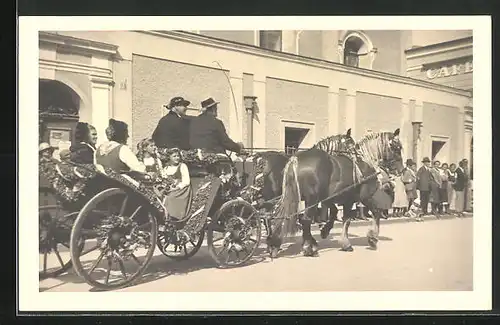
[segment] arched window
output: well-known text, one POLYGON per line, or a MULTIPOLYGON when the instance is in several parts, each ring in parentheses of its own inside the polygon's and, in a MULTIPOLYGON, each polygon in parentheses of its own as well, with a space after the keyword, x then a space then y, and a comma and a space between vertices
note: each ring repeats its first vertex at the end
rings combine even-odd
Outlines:
POLYGON ((371 69, 375 58, 376 48, 374 48, 372 43, 368 37, 362 32, 345 32, 339 41, 339 59, 340 63, 350 66, 363 68, 367 69, 371 69))

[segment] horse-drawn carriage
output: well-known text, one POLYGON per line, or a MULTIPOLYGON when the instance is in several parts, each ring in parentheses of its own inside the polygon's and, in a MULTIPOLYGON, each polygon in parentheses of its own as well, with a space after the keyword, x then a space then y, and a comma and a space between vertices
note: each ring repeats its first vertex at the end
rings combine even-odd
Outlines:
POLYGON ((50 165, 41 165, 40 172, 48 181, 49 186, 40 187, 40 239, 40 254, 43 258, 43 268, 40 272, 40 278, 58 276, 72 267, 88 284, 100 289, 114 289, 130 285, 142 275, 152 260, 156 246, 166 256, 176 260, 186 259, 195 255, 202 245, 206 234, 210 254, 220 267, 232 267, 241 265, 251 259, 260 242, 262 221, 257 209, 257 201, 260 191, 256 185, 259 181, 254 172, 263 169, 263 163, 250 163, 251 172, 238 171, 234 162, 218 155, 207 155, 200 157, 197 152, 187 152, 184 158, 189 167, 194 195, 187 216, 180 220, 168 216, 165 212, 168 208, 163 205, 161 198, 169 189, 168 181, 153 178, 148 175, 131 172, 120 173, 90 165, 78 165, 68 162, 50 165), (58 245, 69 247, 71 259, 64 262, 59 251, 58 245), (50 254, 58 258, 59 266, 51 269, 47 269, 47 258, 50 254), (47 199, 52 196, 52 203, 47 199))
MULTIPOLYGON (((311 233, 310 226, 315 214, 329 210, 330 214, 321 234, 325 239, 333 225, 337 212, 335 204, 343 204, 345 209, 359 200, 374 213, 373 224, 367 235, 369 246, 376 247, 379 229, 381 195, 386 197, 377 179, 380 162, 400 171, 402 167, 400 140, 393 140, 399 133, 399 129, 394 132, 387 132, 365 137, 357 143, 361 159, 337 151, 348 152, 355 145, 349 133, 331 137, 324 148, 318 146, 290 158, 283 154, 274 152, 264 157, 257 155, 249 168, 238 171, 233 160, 215 155, 200 156, 197 152, 187 152, 183 161, 189 166, 194 194, 192 204, 185 218, 181 220, 168 218, 160 198, 168 189, 168 184, 138 173, 119 174, 110 170, 100 170, 93 165, 70 165, 65 173, 55 168, 41 168, 40 173, 47 175, 53 187, 46 190, 54 193, 62 203, 40 206, 40 252, 45 257, 53 251, 62 266, 48 273, 45 261, 43 275, 57 275, 72 267, 88 284, 101 289, 114 289, 130 285, 143 274, 151 261, 156 247, 165 255, 174 259, 185 259, 194 255, 201 248, 206 232, 209 253, 220 267, 241 265, 251 259, 260 243, 262 223, 267 231, 267 245, 272 258, 277 255, 284 235, 295 233, 298 222, 303 225, 304 255, 314 255, 317 251, 317 244, 311 233), (64 262, 57 251, 58 243, 70 247, 71 261, 64 262), (66 213, 61 218, 50 214, 50 210, 64 209, 66 213), (71 175, 77 175, 85 186, 71 184, 71 175), (299 203, 303 199, 307 208, 299 212, 299 203), (356 168, 360 168, 360 177, 356 176, 356 168), (97 267, 107 261, 105 268, 97 267), (119 268, 112 273, 113 264, 119 268), (317 193, 316 188, 324 190, 317 193)), ((342 250, 353 251, 347 236, 351 216, 344 214, 341 240, 342 250)))

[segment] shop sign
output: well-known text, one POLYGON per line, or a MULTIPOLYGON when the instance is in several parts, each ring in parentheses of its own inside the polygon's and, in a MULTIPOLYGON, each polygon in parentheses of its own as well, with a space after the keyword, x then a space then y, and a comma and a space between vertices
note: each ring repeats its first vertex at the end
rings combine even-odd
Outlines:
POLYGON ((449 66, 444 66, 440 68, 436 69, 429 69, 425 72, 428 79, 434 79, 464 74, 473 72, 473 65, 472 61, 461 64, 456 64, 449 66))

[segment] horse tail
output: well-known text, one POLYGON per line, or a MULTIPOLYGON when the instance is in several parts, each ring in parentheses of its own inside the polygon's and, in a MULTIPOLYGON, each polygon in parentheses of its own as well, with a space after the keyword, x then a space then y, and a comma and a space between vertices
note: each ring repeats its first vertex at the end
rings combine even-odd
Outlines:
POLYGON ((287 163, 284 169, 282 192, 281 198, 277 205, 276 212, 276 217, 279 223, 281 223, 281 234, 283 238, 288 235, 297 233, 298 229, 297 223, 299 204, 301 198, 298 177, 298 158, 293 155, 287 163))

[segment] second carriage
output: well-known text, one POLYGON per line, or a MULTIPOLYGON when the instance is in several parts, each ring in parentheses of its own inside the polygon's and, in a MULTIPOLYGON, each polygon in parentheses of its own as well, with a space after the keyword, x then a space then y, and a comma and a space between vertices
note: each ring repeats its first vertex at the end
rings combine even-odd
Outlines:
POLYGON ((69 241, 71 261, 64 264, 57 253, 62 266, 54 275, 61 273, 71 267, 71 262, 77 274, 93 287, 106 290, 120 288, 131 284, 140 278, 152 261, 156 247, 165 255, 173 259, 186 259, 196 254, 206 239, 210 254, 219 267, 232 267, 241 265, 249 261, 259 247, 263 220, 255 202, 259 192, 254 171, 262 170, 262 164, 250 163, 250 171, 238 170, 235 163, 218 155, 205 155, 201 160, 197 152, 188 152, 188 157, 184 157, 189 166, 194 194, 191 206, 186 218, 180 220, 167 217, 160 197, 168 186, 143 174, 133 173, 120 174, 108 169, 98 169, 93 165, 74 165, 70 172, 85 176, 85 188, 81 189, 83 196, 71 204, 65 204, 70 211, 60 218, 64 227, 59 226, 56 238, 51 241, 69 241))

